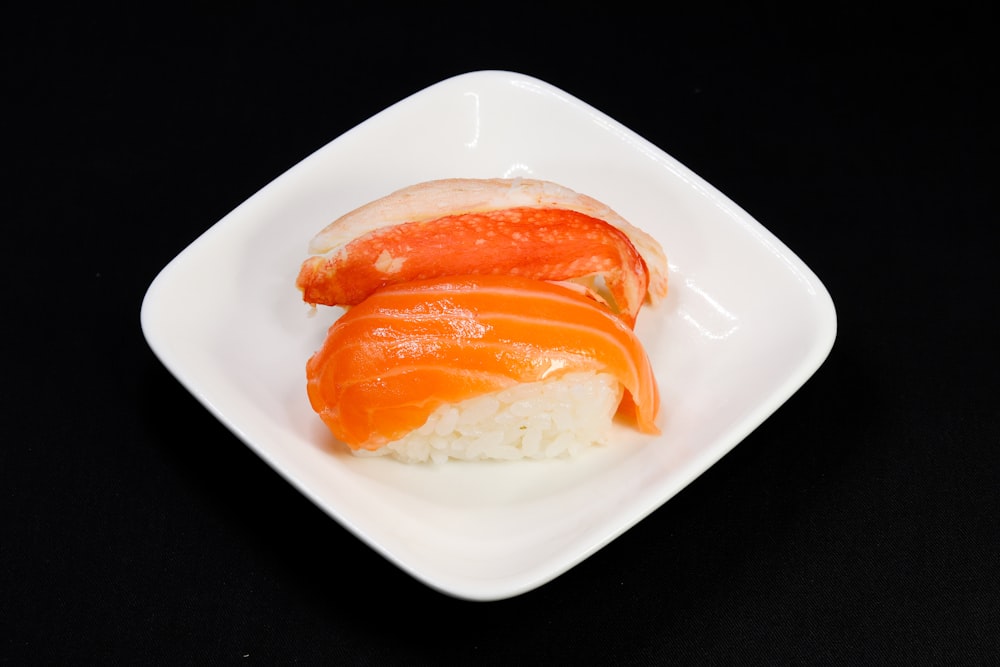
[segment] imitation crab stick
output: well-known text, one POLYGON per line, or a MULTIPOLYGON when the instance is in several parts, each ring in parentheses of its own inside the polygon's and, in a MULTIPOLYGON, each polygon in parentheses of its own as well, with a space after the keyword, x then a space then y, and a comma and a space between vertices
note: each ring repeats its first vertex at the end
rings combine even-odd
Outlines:
POLYGON ((517 276, 474 275, 427 279, 383 287, 349 310, 334 322, 323 345, 307 363, 307 391, 312 406, 336 437, 355 450, 374 450, 422 426, 436 408, 521 384, 559 378, 573 372, 611 373, 624 391, 619 410, 630 412, 640 432, 658 433, 659 392, 648 358, 633 330, 615 314, 582 291, 569 286, 517 276))
POLYGON ((349 212, 323 229, 310 243, 311 256, 302 263, 296 283, 310 304, 354 306, 385 285, 450 275, 479 274, 515 275, 550 281, 578 280, 594 287, 600 277, 616 311, 632 327, 644 301, 658 302, 667 292, 666 259, 660 246, 653 238, 598 201, 547 180, 519 179, 441 179, 407 187, 349 212))

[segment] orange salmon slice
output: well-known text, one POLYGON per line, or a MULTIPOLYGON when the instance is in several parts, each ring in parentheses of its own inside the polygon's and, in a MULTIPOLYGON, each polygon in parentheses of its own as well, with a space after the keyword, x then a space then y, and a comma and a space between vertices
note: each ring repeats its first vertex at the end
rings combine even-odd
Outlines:
POLYGON ((613 373, 625 390, 619 412, 628 414, 642 433, 658 433, 659 390, 643 346, 630 326, 592 298, 563 285, 517 276, 469 275, 427 279, 383 287, 347 311, 332 325, 322 346, 307 363, 307 390, 311 405, 335 436, 352 448, 374 450, 420 427, 437 407, 504 389, 518 383, 541 381, 581 370, 613 373))

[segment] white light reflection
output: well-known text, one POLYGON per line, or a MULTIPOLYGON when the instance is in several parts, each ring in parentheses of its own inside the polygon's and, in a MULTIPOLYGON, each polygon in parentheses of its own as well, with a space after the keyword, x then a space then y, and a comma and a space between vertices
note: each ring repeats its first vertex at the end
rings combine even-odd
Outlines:
POLYGON ((512 178, 518 176, 530 175, 533 174, 533 170, 527 165, 523 163, 514 163, 503 172, 503 178, 512 178))
POLYGON ((690 292, 700 297, 701 301, 692 302, 692 306, 697 310, 703 311, 696 316, 688 308, 680 308, 678 312, 682 319, 696 328, 701 336, 713 340, 723 340, 739 329, 739 318, 694 283, 692 279, 688 278, 683 282, 690 292))

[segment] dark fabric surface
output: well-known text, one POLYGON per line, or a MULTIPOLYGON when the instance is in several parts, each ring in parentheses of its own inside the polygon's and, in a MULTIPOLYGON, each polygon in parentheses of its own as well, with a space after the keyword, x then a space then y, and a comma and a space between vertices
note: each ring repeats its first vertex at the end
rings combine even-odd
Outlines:
POLYGON ((691 10, 644 13, 617 6, 556 13, 522 6, 396 10, 368 5, 324 9, 232 3, 193 9, 137 9, 119 14, 35 9, 3 26, 6 202, 2 265, 5 333, 3 404, 0 659, 4 664, 418 664, 422 663, 785 664, 996 664, 1000 588, 1000 424, 997 419, 995 110, 987 106, 997 79, 987 15, 951 5, 884 19, 858 13, 691 10), (499 602, 469 603, 436 593, 389 564, 304 498, 198 404, 153 357, 139 328, 139 307, 147 286, 168 261, 229 211, 304 157, 374 113, 447 76, 482 69, 507 69, 539 77, 597 107, 683 162, 759 220, 816 271, 838 306, 838 338, 827 361, 793 398, 709 471, 617 540, 559 578, 527 594, 499 602))

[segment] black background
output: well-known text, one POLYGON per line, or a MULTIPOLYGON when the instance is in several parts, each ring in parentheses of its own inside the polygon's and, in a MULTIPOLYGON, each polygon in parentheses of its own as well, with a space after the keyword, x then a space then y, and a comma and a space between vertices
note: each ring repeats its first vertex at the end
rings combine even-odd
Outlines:
POLYGON ((953 3, 879 18, 866 11, 662 9, 646 13, 621 5, 547 11, 524 4, 397 9, 370 4, 316 7, 208 3, 197 9, 137 6, 133 13, 44 8, 4 21, 3 380, 0 660, 7 664, 230 664, 572 663, 587 659, 606 664, 996 664, 998 654, 1000 462, 996 393, 995 110, 986 108, 997 82, 990 17, 953 3), (304 157, 377 111, 446 77, 479 69, 508 69, 541 78, 597 107, 683 162, 757 218, 817 272, 838 307, 838 338, 827 361, 796 395, 718 464, 626 534, 560 578, 523 596, 491 603, 462 602, 432 591, 391 566, 305 499, 206 412, 155 359, 143 340, 138 312, 146 287, 170 259, 233 208, 304 157))

